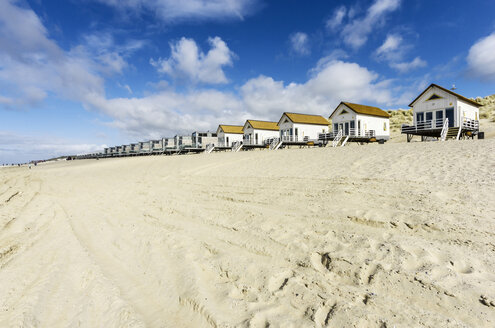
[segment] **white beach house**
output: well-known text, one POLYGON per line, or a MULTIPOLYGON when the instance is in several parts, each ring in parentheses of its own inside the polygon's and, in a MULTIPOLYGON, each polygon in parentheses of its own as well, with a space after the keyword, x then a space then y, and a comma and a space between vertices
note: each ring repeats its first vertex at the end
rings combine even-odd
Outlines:
POLYGON ((318 134, 323 133, 328 131, 329 121, 321 115, 315 115, 295 113, 284 112, 278 122, 279 130, 279 136, 284 143, 294 142, 295 143, 301 143, 318 140, 318 134))
POLYGON ((176 135, 174 138, 175 147, 179 149, 182 148, 191 148, 192 146, 192 136, 190 135, 176 135))
POLYGON ((229 125, 219 125, 217 129, 218 147, 230 148, 236 142, 241 142, 243 139, 243 126, 229 125))
POLYGON ((267 140, 273 139, 279 136, 279 128, 277 122, 254 120, 246 120, 246 121, 243 127, 243 146, 264 146, 267 140))
POLYGON ((211 145, 215 146, 218 142, 217 134, 214 132, 200 132, 196 131, 191 134, 192 140, 192 147, 195 148, 206 148, 207 145, 211 145))
POLYGON ((150 142, 148 141, 144 142, 139 142, 139 153, 142 154, 148 154, 150 151, 150 142))
POLYGON ((131 145, 130 143, 131 149, 130 154, 138 154, 139 152, 139 143, 132 143, 131 145))
POLYGON ((407 141, 410 141, 413 135, 421 135, 423 140, 427 137, 435 137, 445 139, 450 137, 458 139, 464 136, 472 136, 478 133, 479 129, 479 108, 481 105, 472 100, 436 84, 431 84, 416 98, 409 105, 413 110, 413 125, 403 125, 401 132, 408 135, 407 141))
POLYGON ((125 155, 129 155, 131 152, 131 146, 129 143, 128 145, 124 145, 123 148, 124 148, 123 152, 125 155))
POLYGON ((150 152, 155 154, 163 152, 163 140, 161 139, 158 139, 154 140, 150 140, 149 143, 150 152))
POLYGON ((366 141, 389 140, 390 136, 390 124, 389 119, 390 115, 385 111, 377 107, 370 106, 345 102, 341 102, 332 113, 329 118, 332 122, 333 134, 335 136, 341 131, 340 133, 342 137, 348 137, 349 141, 366 141))

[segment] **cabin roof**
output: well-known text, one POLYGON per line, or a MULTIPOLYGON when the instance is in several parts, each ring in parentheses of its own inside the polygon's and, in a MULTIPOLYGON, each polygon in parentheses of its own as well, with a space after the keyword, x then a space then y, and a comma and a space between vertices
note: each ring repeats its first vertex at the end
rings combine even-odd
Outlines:
POLYGON ((219 127, 224 133, 239 134, 243 134, 243 126, 231 125, 219 125, 219 127))
POLYGON ((342 104, 346 105, 348 107, 355 112, 359 114, 389 118, 390 116, 387 112, 377 107, 370 106, 345 102, 341 102, 330 116, 331 117, 335 114, 338 107, 342 104))
POLYGON ((279 129, 277 122, 268 121, 254 120, 247 120, 244 126, 248 123, 252 126, 253 129, 268 130, 273 130, 278 131, 279 129))
POLYGON ((436 87, 443 91, 444 91, 464 101, 472 105, 477 107, 481 107, 482 105, 470 99, 463 96, 443 87, 436 84, 432 83, 417 97, 409 104, 409 107, 413 107, 413 104, 431 88, 436 87))
POLYGON ((293 123, 307 124, 320 125, 329 125, 329 123, 327 119, 320 115, 303 114, 299 113, 294 113, 284 112, 281 117, 278 123, 278 125, 279 125, 284 115, 288 117, 293 123))

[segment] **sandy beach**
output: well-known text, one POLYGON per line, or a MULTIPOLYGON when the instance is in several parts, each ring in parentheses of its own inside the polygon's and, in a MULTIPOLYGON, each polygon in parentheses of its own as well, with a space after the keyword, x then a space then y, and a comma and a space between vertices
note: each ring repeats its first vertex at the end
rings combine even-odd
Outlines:
POLYGON ((337 148, 294 149, 194 155, 71 161, 0 170, 0 327, 396 327, 495 327, 495 139, 417 143, 393 143, 337 148))

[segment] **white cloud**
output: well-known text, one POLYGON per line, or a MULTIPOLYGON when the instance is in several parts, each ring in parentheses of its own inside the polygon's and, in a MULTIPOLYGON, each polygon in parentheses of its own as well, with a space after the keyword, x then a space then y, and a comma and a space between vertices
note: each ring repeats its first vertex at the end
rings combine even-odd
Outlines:
POLYGON ((327 29, 331 31, 335 31, 338 27, 340 27, 346 15, 347 11, 346 7, 345 6, 341 6, 337 8, 336 8, 332 16, 332 17, 327 20, 326 25, 327 29))
POLYGON ((181 0, 182 1, 174 0, 95 0, 120 10, 124 9, 139 13, 144 10, 154 14, 163 21, 170 22, 187 19, 204 19, 202 20, 216 19, 235 18, 242 19, 247 15, 251 14, 256 8, 258 1, 254 0, 181 0))
POLYGON ((209 38, 208 41, 211 48, 206 55, 200 50, 194 40, 182 37, 176 44, 170 44, 171 50, 171 56, 167 59, 150 60, 150 62, 159 72, 167 74, 175 78, 186 78, 194 82, 213 83, 211 84, 227 83, 228 81, 223 70, 223 66, 232 66, 234 54, 228 47, 226 43, 219 37, 209 38))
POLYGON ((311 51, 310 52, 309 38, 307 34, 302 32, 296 32, 289 37, 290 42, 292 51, 298 55, 305 56, 305 55, 309 55, 311 51))
POLYGON ((415 57, 412 61, 408 62, 394 62, 390 63, 390 66, 398 71, 402 73, 405 73, 415 69, 424 67, 428 64, 423 60, 419 57, 415 57))
POLYGON ((6 131, 0 131, 0 165, 5 164, 10 164, 20 162, 26 162, 34 160, 46 159, 59 156, 81 154, 101 151, 106 145, 79 143, 72 141, 50 136, 39 136, 22 135, 17 133, 6 131))
POLYGON ((387 14, 396 10, 400 7, 401 0, 375 0, 373 4, 368 9, 364 17, 353 20, 344 26, 341 33, 344 39, 344 43, 356 49, 365 44, 368 38, 369 34, 373 32, 377 27, 384 23, 384 20, 387 14))
POLYGON ((376 52, 378 56, 380 56, 389 57, 391 53, 392 54, 398 53, 396 52, 401 49, 403 39, 400 35, 396 34, 389 34, 383 44, 378 48, 376 52))
POLYGON ((377 60, 387 62, 390 67, 402 73, 408 72, 418 68, 424 67, 428 64, 424 60, 419 57, 414 58, 411 62, 404 61, 405 54, 411 51, 412 47, 410 44, 404 44, 402 35, 396 34, 389 34, 383 44, 375 51, 375 55, 377 60))
POLYGON ((468 67, 472 75, 483 80, 488 81, 495 81, 495 32, 490 35, 479 40, 470 48, 469 53, 467 57, 468 67))
MULTIPOLYGON (((9 105, 29 99, 40 102, 50 93, 82 103, 85 108, 99 111, 111 119, 110 124, 136 140, 166 136, 172 136, 176 133, 189 133, 195 130, 214 130, 219 123, 241 124, 248 118, 277 120, 283 111, 303 112, 327 115, 342 100, 378 104, 395 104, 397 100, 391 94, 391 80, 381 80, 379 75, 356 63, 345 61, 345 53, 336 52, 322 59, 310 70, 308 80, 303 83, 276 80, 264 75, 249 80, 234 91, 222 91, 202 86, 179 92, 171 85, 162 81, 155 84, 154 91, 141 97, 125 97, 109 99, 105 93, 103 76, 107 73, 101 69, 101 58, 93 59, 94 47, 104 47, 110 53, 115 52, 125 59, 125 53, 117 47, 112 39, 101 35, 87 38, 82 45, 67 51, 62 50, 55 42, 49 39, 46 30, 31 10, 16 7, 9 2, 1 2, 2 7, 8 11, 7 16, 19 13, 14 22, 4 23, 8 18, 0 16, 0 25, 9 27, 0 29, 0 46, 0 52, 2 67, 0 71, 0 84, 13 89, 6 92, 4 88, 0 88, 0 103, 9 105), (18 48, 12 53, 7 46, 18 48), (14 31, 18 24, 21 31, 14 31), (36 35, 36 39, 31 40, 32 35, 36 35)), ((183 75, 196 81, 212 83, 223 83, 227 81, 222 68, 232 64, 233 55, 223 40, 217 37, 209 40, 211 48, 207 54, 202 53, 194 41, 184 38, 172 46, 172 54, 170 58, 153 62, 164 72, 174 76, 183 75)), ((119 72, 123 65, 110 65, 113 72, 119 72)), ((61 147, 65 153, 70 149, 61 147)))

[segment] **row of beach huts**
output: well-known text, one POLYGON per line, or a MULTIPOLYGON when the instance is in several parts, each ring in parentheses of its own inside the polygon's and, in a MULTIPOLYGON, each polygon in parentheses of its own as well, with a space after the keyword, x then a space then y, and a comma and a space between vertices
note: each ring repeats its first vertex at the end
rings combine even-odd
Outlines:
MULTIPOLYGON (((220 124, 215 132, 194 132, 190 135, 177 135, 171 138, 164 138, 105 148, 103 152, 74 156, 78 159, 150 155, 165 155, 222 151, 234 151, 260 149, 276 150, 281 148, 293 146, 321 147, 329 145, 334 147, 343 146, 351 142, 365 143, 376 142, 383 143, 390 138, 390 115, 385 111, 377 107, 345 102, 341 102, 332 112, 328 119, 320 115, 284 112, 278 121, 246 120, 243 125, 220 124)), ((433 83, 408 105, 413 109, 413 125, 402 125, 401 133, 406 134, 408 143, 416 135, 421 137, 421 141, 432 139, 438 140, 457 139, 476 136, 479 131, 479 104, 452 91, 433 83)))

